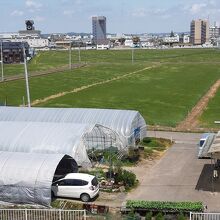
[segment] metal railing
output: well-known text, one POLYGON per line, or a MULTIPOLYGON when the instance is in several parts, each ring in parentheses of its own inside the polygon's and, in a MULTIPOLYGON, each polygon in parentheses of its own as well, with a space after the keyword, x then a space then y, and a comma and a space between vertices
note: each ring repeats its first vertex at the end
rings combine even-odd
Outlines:
POLYGON ((220 213, 198 213, 190 212, 190 220, 220 220, 220 213))
POLYGON ((51 209, 0 209, 0 220, 86 220, 86 211, 84 210, 69 210, 51 209))

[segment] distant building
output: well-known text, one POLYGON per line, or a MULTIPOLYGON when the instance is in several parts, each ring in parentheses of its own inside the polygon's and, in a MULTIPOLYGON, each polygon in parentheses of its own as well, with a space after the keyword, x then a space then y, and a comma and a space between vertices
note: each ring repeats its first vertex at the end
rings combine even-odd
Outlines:
POLYGON ((213 26, 210 26, 209 30, 209 34, 210 40, 213 45, 217 45, 217 40, 220 36, 220 28, 216 23, 216 21, 213 26))
POLYGON ((180 39, 178 34, 174 34, 173 36, 167 36, 163 38, 163 41, 166 43, 179 43, 180 39))
POLYGON ((93 43, 97 45, 107 44, 108 42, 106 36, 106 17, 102 16, 97 16, 99 17, 92 17, 92 23, 93 39, 93 43))
POLYGON ((209 22, 207 20, 203 20, 199 19, 200 20, 192 20, 190 27, 190 33, 191 43, 194 45, 201 45, 206 43, 209 42, 209 22))
POLYGON ((184 33, 180 35, 180 43, 183 44, 189 44, 190 42, 190 36, 187 34, 184 33))
POLYGON ((220 36, 216 41, 216 45, 219 49, 220 47, 220 36))
POLYGON ((127 47, 134 47, 133 40, 131 39, 127 39, 126 41, 125 39, 124 45, 127 47))
POLYGON ((19 32, 19 36, 21 37, 25 37, 40 38, 41 36, 41 31, 37 30, 35 30, 34 23, 34 21, 32 20, 26 20, 25 22, 26 26, 26 30, 20 30, 19 32))
POLYGON ((34 25, 34 21, 32 20, 26 20, 25 22, 26 26, 26 30, 21 30, 17 33, 1 33, 0 35, 0 39, 7 41, 14 42, 27 42, 31 48, 42 48, 49 47, 49 43, 50 43, 48 39, 41 36, 41 31, 35 29, 33 25, 34 25))
POLYGON ((29 46, 27 42, 3 42, 3 62, 6 63, 19 63, 24 61, 23 51, 23 47, 25 50, 26 56, 29 57, 29 46))

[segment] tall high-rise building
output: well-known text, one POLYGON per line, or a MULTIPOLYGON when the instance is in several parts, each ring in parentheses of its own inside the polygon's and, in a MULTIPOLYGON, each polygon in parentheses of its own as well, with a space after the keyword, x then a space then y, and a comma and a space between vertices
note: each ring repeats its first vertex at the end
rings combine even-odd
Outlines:
POLYGON ((190 28, 190 33, 191 43, 194 45, 201 45, 207 42, 209 42, 209 22, 207 20, 203 20, 199 19, 200 20, 192 20, 190 28))
POLYGON ((96 44, 106 44, 107 40, 106 39, 106 17, 102 16, 98 16, 96 17, 92 17, 92 21, 93 37, 93 43, 96 44))

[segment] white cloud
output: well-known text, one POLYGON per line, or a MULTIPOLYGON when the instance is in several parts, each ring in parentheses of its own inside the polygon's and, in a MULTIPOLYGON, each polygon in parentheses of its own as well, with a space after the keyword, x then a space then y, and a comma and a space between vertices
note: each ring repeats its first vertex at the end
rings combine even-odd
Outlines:
POLYGON ((16 10, 12 11, 10 15, 13 16, 21 16, 25 13, 24 12, 19 10, 16 10))
POLYGON ((207 4, 205 3, 200 3, 196 4, 197 3, 193 4, 190 8, 190 12, 193 14, 196 14, 200 12, 205 8, 207 7, 207 4))
POLYGON ((64 15, 72 17, 70 16, 74 16, 72 15, 75 14, 75 11, 73 10, 65 10, 63 13, 64 15))
POLYGON ((139 8, 141 9, 137 9, 132 12, 132 16, 137 17, 145 17, 149 15, 151 16, 155 15, 153 16, 158 16, 162 18, 166 18, 170 17, 169 11, 165 9, 157 8, 146 9, 144 8, 139 8))
POLYGON ((143 8, 138 8, 140 9, 137 9, 132 12, 132 16, 137 17, 145 17, 147 14, 147 10, 143 8))
POLYGON ((26 0, 25 4, 27 8, 29 8, 32 12, 38 10, 39 10, 44 6, 39 2, 34 1, 32 0, 26 0))
POLYGON ((45 18, 41 16, 36 16, 35 18, 34 16, 34 21, 41 22, 45 20, 45 18))

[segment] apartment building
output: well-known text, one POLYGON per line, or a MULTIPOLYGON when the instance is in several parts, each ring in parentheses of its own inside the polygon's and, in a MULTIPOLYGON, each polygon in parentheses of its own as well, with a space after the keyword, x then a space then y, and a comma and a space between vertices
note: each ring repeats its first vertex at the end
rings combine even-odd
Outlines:
POLYGON ((198 19, 200 20, 192 20, 190 27, 190 33, 191 43, 194 45, 201 45, 205 43, 209 42, 209 22, 206 20, 198 19))

